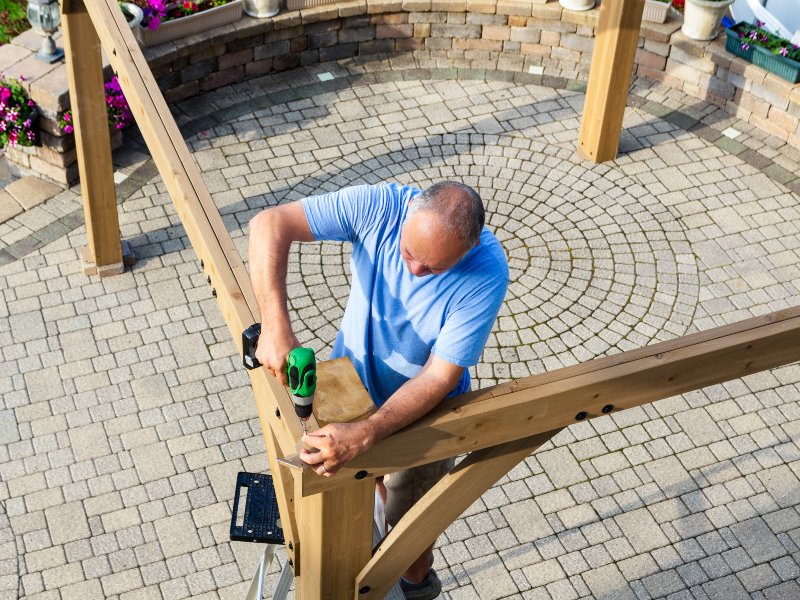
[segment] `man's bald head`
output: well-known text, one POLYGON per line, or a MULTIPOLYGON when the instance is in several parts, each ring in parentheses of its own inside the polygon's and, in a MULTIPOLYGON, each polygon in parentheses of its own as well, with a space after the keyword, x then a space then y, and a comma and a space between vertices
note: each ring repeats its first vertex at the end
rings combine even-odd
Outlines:
POLYGON ((478 245, 485 220, 484 208, 481 198, 473 188, 458 182, 450 181, 444 181, 433 185, 415 197, 410 201, 408 213, 409 217, 418 212, 431 212, 438 216, 443 229, 454 236, 463 243, 467 251, 478 245))

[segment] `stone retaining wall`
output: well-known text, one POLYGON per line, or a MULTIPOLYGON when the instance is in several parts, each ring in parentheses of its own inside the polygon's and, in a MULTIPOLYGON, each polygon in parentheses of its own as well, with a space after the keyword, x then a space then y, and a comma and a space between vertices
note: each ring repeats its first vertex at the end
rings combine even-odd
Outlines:
MULTIPOLYGON (((143 51, 169 104, 245 79, 322 62, 375 55, 389 55, 412 66, 426 67, 453 66, 466 68, 532 72, 571 79, 587 80, 599 8, 584 12, 564 11, 557 2, 510 0, 353 0, 347 2, 283 13, 271 19, 261 20, 246 17, 234 24, 143 51)), ((659 81, 722 107, 800 149, 800 89, 725 52, 722 39, 703 44, 686 39, 680 32, 680 16, 673 13, 666 24, 644 23, 636 58, 636 73, 659 81)), ((11 150, 9 157, 17 164, 64 184, 77 179, 74 140, 57 132, 56 117, 70 105, 64 64, 46 69, 40 62, 27 77, 32 96, 44 113, 41 148, 11 150)), ((25 74, 37 46, 27 33, 0 49, 0 66, 7 75, 25 74)))

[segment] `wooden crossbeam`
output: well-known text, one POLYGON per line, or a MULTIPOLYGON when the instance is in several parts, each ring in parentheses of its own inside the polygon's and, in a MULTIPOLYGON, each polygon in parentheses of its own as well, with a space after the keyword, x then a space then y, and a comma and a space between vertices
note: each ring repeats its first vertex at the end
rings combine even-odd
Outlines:
POLYGON ((389 533, 357 577, 355 600, 381 600, 409 565, 444 532, 447 527, 504 475, 560 431, 555 430, 516 440, 485 449, 472 452, 415 504, 389 533))
POLYGON ((601 3, 597 26, 577 150, 579 157, 597 163, 616 159, 635 53, 637 46, 645 0, 614 0, 601 3))
POLYGON ((800 306, 646 347, 449 399, 417 422, 387 438, 346 465, 332 478, 320 478, 310 472, 303 473, 302 495, 314 494, 348 482, 360 471, 376 476, 567 426, 579 417, 590 418, 603 415, 603 408, 610 406, 614 411, 637 406, 800 360, 800 306))
POLYGON ((71 95, 71 105, 76 145, 80 150, 77 154, 87 234, 88 261, 96 265, 98 274, 102 276, 121 273, 124 269, 113 170, 109 128, 107 119, 104 89, 103 67, 100 42, 83 0, 76 0, 68 7, 62 6, 63 43, 67 60, 69 89, 82 91, 71 95))

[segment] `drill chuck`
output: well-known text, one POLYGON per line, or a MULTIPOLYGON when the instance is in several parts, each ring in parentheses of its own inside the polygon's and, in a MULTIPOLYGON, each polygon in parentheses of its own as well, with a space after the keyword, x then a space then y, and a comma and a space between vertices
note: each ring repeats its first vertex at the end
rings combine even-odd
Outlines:
POLYGON ((293 395, 294 408, 297 416, 304 420, 308 419, 312 414, 313 396, 314 395, 305 397, 293 395))

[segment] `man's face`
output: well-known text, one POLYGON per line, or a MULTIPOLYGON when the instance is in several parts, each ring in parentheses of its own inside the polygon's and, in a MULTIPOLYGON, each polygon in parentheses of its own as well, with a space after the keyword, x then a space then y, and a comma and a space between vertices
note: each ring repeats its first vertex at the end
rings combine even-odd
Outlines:
POLYGON ((468 250, 460 240, 450 232, 446 231, 441 224, 438 216, 428 211, 418 211, 407 219, 401 231, 400 246, 401 254, 412 274, 419 277, 441 274, 454 266, 461 260, 468 250))

